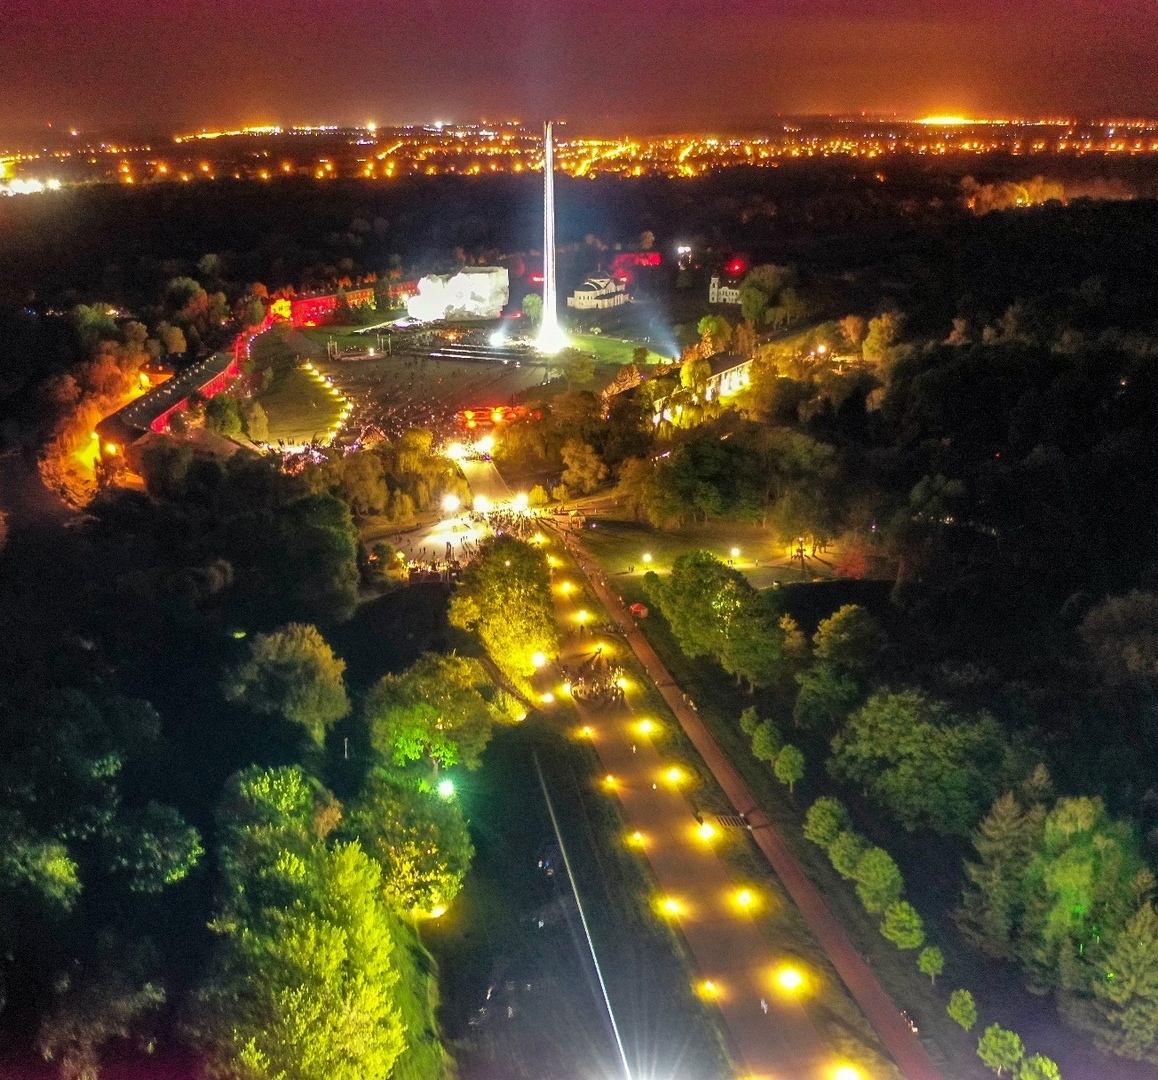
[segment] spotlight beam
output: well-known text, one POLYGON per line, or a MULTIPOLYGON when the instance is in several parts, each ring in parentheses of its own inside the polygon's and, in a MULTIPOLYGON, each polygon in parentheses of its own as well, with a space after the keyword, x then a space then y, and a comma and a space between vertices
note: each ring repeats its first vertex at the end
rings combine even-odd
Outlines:
POLYGON ((578 892, 575 877, 572 870, 538 756, 535 752, 533 756, 536 770, 549 815, 577 907, 583 929, 623 1067, 625 1080, 633 1080, 631 1071, 618 1025, 613 1011, 604 977, 598 960, 583 905, 578 892))

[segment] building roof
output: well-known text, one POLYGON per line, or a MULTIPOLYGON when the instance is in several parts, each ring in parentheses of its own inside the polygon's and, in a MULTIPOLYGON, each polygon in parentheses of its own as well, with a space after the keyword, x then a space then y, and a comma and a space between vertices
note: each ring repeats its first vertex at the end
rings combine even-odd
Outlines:
POLYGON ((99 432, 115 440, 118 436, 135 438, 150 430, 154 420, 185 398, 225 371, 233 361, 233 354, 219 351, 182 370, 171 379, 144 394, 104 419, 97 426, 99 432))
POLYGON ((732 352, 723 352, 712 356, 708 361, 712 376, 718 376, 750 363, 752 358, 746 358, 732 352))

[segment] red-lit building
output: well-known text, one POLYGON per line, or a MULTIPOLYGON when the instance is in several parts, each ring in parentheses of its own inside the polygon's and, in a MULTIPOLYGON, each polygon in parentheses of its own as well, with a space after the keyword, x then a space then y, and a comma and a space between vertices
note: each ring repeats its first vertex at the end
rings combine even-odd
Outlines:
MULTIPOLYGON (((303 327, 317 326, 331 321, 338 307, 340 292, 334 292, 317 295, 292 298, 290 302, 291 315, 290 320, 295 327, 303 327)), ((371 286, 345 290, 345 301, 351 308, 364 306, 375 303, 375 289, 371 286)))

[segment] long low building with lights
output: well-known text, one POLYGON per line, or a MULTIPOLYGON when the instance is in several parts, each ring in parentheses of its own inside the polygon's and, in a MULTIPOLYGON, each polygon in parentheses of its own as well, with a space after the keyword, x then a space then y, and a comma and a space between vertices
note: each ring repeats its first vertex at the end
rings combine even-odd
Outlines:
POLYGON ((103 453, 115 456, 150 432, 162 433, 167 430, 171 415, 186 409, 189 397, 196 393, 205 398, 212 397, 226 388, 240 372, 239 356, 236 351, 215 353, 183 370, 167 381, 144 394, 102 420, 95 426, 103 453))

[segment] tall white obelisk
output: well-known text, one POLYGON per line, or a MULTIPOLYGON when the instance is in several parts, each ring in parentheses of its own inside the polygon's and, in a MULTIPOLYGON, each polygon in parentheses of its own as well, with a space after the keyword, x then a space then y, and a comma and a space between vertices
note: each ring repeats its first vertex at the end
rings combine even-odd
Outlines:
POLYGON ((545 127, 544 188, 544 237, 543 248, 544 282, 543 303, 540 328, 536 343, 538 350, 544 353, 556 353, 564 347, 566 340, 559 326, 557 305, 555 220, 554 183, 553 122, 547 122, 545 127))

